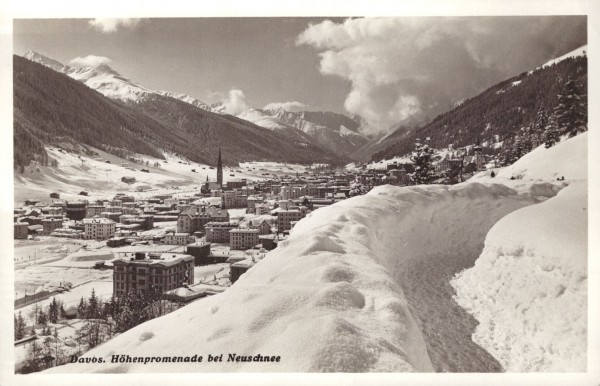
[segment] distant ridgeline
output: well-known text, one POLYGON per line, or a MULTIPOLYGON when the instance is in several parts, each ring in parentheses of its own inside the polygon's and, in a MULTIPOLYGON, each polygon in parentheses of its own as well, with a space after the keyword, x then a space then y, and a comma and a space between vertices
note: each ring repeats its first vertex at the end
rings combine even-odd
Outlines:
POLYGON ((160 141, 157 133, 168 130, 155 121, 118 103, 111 101, 83 84, 55 71, 17 56, 13 56, 14 135, 14 167, 21 169, 33 160, 37 160, 47 165, 47 157, 43 145, 59 145, 71 142, 81 143, 100 148, 106 146, 119 147, 126 146, 132 151, 161 158, 162 155, 152 143, 160 141))
POLYGON ((450 111, 440 115, 426 125, 410 131, 398 130, 390 136, 397 138, 395 144, 373 155, 372 160, 378 161, 408 154, 413 150, 417 138, 430 137, 430 145, 436 148, 446 148, 451 144, 456 148, 472 145, 479 138, 482 143, 488 145, 485 153, 496 154, 501 165, 510 164, 532 148, 546 141, 550 130, 559 135, 574 135, 579 132, 587 130, 587 60, 586 55, 562 60, 556 64, 523 73, 500 83, 469 99, 450 111), (574 124, 578 124, 577 120, 581 119, 584 114, 584 125, 577 128, 575 133, 561 127, 565 120, 572 119, 574 124), (493 145, 502 141, 502 146, 495 150, 493 145), (577 106, 568 106, 573 97, 577 106), (572 114, 569 109, 578 109, 572 114))
POLYGON ((319 162, 337 164, 345 161, 311 143, 297 143, 288 135, 268 130, 234 117, 212 113, 172 98, 157 95, 138 102, 129 104, 108 98, 66 75, 18 56, 13 56, 14 112, 14 167, 20 172, 34 160, 46 165, 50 164, 43 145, 61 146, 76 143, 92 146, 114 154, 117 148, 121 156, 124 150, 163 159, 162 150, 178 154, 193 161, 210 164, 215 164, 218 146, 224 147, 224 164, 232 164, 246 160, 308 163, 319 162))

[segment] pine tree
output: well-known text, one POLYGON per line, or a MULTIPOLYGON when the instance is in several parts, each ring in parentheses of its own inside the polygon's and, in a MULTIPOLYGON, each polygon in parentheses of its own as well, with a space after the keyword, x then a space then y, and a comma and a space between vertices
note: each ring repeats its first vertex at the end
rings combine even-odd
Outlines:
POLYGON ((83 297, 81 297, 80 302, 77 308, 77 317, 80 319, 85 319, 87 314, 87 305, 83 297))
POLYGON ((25 329, 26 327, 24 319, 21 313, 21 311, 19 311, 17 318, 16 324, 15 339, 18 340, 22 339, 25 335, 25 329))
POLYGON ((42 348, 37 344, 35 340, 29 345, 27 356, 27 360, 26 358, 28 370, 30 372, 36 372, 42 369, 40 362, 40 357, 42 353, 42 348))
POLYGON ((569 79, 566 83, 562 91, 558 96, 558 104, 554 110, 554 114, 560 136, 567 134, 572 137, 582 132, 587 131, 587 95, 584 94, 582 86, 571 79, 569 79))
POLYGON ((95 289, 92 289, 92 290, 89 300, 88 298, 87 317, 89 319, 93 319, 97 318, 100 314, 99 303, 98 305, 98 300, 95 294, 95 289))
POLYGON ((550 127, 550 128, 546 130, 545 135, 544 141, 545 145, 545 148, 549 148, 553 146, 560 141, 560 135, 558 129, 555 127, 550 127))
POLYGON ((43 325, 45 326, 47 324, 48 320, 48 318, 44 312, 40 309, 38 317, 38 322, 43 325))
POLYGON ((58 322, 59 314, 59 307, 55 297, 54 297, 52 301, 49 306, 48 317, 51 323, 56 323, 58 322))
POLYGON ((417 138, 414 151, 412 153, 411 157, 414 167, 414 172, 409 174, 411 181, 415 184, 428 184, 436 177, 432 162, 434 151, 429 145, 429 138, 422 142, 417 138))

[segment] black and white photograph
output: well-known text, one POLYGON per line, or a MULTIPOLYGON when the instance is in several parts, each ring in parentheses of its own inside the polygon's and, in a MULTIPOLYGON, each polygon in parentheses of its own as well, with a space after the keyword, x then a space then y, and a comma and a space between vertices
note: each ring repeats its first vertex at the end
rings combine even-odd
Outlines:
POLYGON ((388 13, 341 9, 328 13, 258 11, 188 12, 108 17, 90 7, 82 16, 16 12, 6 23, 7 59, 2 62, 4 127, 3 265, 2 384, 86 382, 85 374, 113 374, 117 384, 134 382, 120 377, 134 373, 156 383, 164 373, 185 374, 192 383, 209 379, 195 373, 266 375, 302 384, 324 383, 326 378, 302 379, 303 375, 337 373, 340 382, 359 382, 349 374, 383 377, 360 378, 376 384, 400 383, 404 373, 418 373, 422 385, 430 374, 459 374, 488 383, 500 375, 518 375, 513 381, 598 385, 598 286, 597 211, 590 188, 599 181, 592 167, 588 185, 588 153, 595 158, 594 82, 599 80, 587 58, 597 59, 598 18, 592 2, 580 1, 578 7, 499 13, 497 1, 491 12, 404 12, 399 4, 388 13))

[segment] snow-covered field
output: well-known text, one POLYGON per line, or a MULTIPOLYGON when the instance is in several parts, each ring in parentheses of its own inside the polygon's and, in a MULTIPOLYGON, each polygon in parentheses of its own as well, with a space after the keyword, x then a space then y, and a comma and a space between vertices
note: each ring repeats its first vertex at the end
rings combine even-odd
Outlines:
MULTIPOLYGON (((165 154, 166 161, 143 155, 136 154, 136 158, 143 160, 144 165, 132 162, 97 149, 92 149, 100 154, 96 157, 89 157, 49 147, 46 149, 50 158, 54 159, 60 164, 57 168, 35 165, 26 169, 24 174, 14 173, 14 202, 18 204, 29 198, 50 201, 49 194, 55 192, 60 193, 62 199, 73 200, 86 199, 111 198, 117 193, 126 193, 140 199, 159 194, 169 194, 194 193, 207 178, 211 181, 216 181, 216 167, 196 163, 168 153, 165 154), (130 185, 120 181, 122 177, 134 177, 137 181, 130 185), (82 191, 88 192, 88 196, 78 195, 82 191), (156 161, 160 164, 159 168, 153 166, 156 161), (149 174, 140 170, 147 169, 149 174), (137 190, 143 188, 143 193, 137 190)), ((261 180, 272 174, 280 175, 302 173, 306 170, 305 166, 272 162, 246 162, 237 167, 224 166, 223 171, 223 181, 246 179, 250 181, 261 180)))
POLYGON ((585 182, 572 180, 577 176, 585 176, 587 136, 583 135, 548 150, 541 148, 513 167, 526 172, 520 179, 511 180, 502 172, 493 179, 486 175, 455 186, 436 185, 408 187, 381 186, 368 193, 313 212, 297 224, 291 235, 222 294, 203 299, 164 317, 148 321, 86 354, 105 357, 109 363, 89 365, 76 364, 55 368, 50 372, 186 372, 275 371, 322 372, 486 371, 519 370, 567 371, 585 368, 586 270, 585 182), (226 353, 223 363, 110 363, 111 354, 123 353, 133 356, 198 355, 226 353), (242 355, 281 355, 281 363, 254 362, 227 362, 227 352, 242 355), (457 301, 474 314, 475 320, 452 300, 454 293, 450 280, 462 271, 453 283, 458 290, 457 301), (562 152, 579 155, 556 162, 547 156, 562 152), (566 176, 565 182, 555 180, 556 174, 566 176))

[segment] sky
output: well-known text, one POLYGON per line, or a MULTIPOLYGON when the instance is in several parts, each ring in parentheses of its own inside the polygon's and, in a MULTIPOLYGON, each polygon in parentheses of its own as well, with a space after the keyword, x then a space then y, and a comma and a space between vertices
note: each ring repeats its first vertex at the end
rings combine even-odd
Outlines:
POLYGON ((492 85, 586 44, 586 16, 549 16, 537 17, 511 16, 507 17, 294 18, 185 18, 121 19, 14 19, 13 52, 20 56, 31 49, 66 64, 99 64, 105 62, 124 76, 148 88, 186 93, 208 103, 223 101, 231 114, 250 107, 261 108, 283 106, 292 110, 327 110, 351 115, 358 114, 367 120, 373 130, 385 130, 398 123, 431 118, 447 110, 460 100, 474 96, 492 85))

